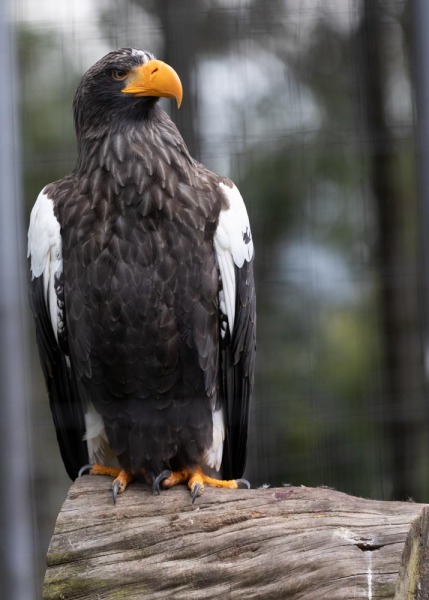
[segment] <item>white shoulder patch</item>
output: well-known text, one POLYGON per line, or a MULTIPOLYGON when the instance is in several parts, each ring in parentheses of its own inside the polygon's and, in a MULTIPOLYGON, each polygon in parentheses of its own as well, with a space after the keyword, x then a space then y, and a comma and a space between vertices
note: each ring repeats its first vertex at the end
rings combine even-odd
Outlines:
POLYGON ((249 261, 253 258, 254 250, 249 220, 244 202, 238 189, 234 184, 232 188, 221 182, 220 186, 228 202, 228 208, 220 212, 218 226, 214 238, 214 246, 222 281, 222 290, 219 297, 221 311, 227 316, 230 330, 232 334, 235 317, 236 286, 234 265, 241 269, 245 261, 249 261))
POLYGON ((216 233, 216 237, 223 248, 229 250, 237 267, 241 268, 245 260, 249 261, 253 258, 254 250, 253 243, 248 215, 243 199, 238 189, 234 184, 232 188, 221 182, 220 186, 229 203, 229 208, 221 212, 219 220, 219 224, 216 233))
POLYGON ((42 191, 38 197, 31 213, 28 234, 28 256, 31 261, 31 269, 32 279, 43 276, 45 299, 51 319, 54 333, 57 339, 59 317, 55 287, 55 277, 62 274, 62 247, 60 225, 54 213, 53 201, 42 191))

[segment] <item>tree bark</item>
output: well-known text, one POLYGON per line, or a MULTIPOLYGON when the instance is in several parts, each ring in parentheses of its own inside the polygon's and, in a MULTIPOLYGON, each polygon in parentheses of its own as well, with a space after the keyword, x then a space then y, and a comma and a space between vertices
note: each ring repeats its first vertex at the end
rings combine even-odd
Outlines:
POLYGON ((397 582, 395 600, 426 600, 429 596, 429 545, 428 541, 429 531, 429 507, 424 507, 420 516, 413 522, 408 535, 402 557, 399 577, 397 582))
POLYGON ((102 477, 86 476, 73 483, 59 515, 48 553, 43 599, 128 599, 173 597, 188 600, 206 598, 278 598, 316 600, 326 597, 330 600, 391 598, 396 600, 429 598, 429 585, 427 569, 428 543, 428 507, 422 504, 365 500, 324 488, 289 487, 249 490, 220 490, 209 488, 192 506, 189 491, 183 486, 164 491, 158 496, 141 484, 132 484, 113 506, 109 479, 102 477))

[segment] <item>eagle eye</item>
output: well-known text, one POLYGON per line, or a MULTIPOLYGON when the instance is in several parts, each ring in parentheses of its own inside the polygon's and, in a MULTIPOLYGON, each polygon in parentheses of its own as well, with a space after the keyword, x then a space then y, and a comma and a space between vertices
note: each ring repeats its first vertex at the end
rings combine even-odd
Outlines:
POLYGON ((111 75, 113 79, 117 81, 121 81, 125 80, 128 75, 128 71, 119 69, 116 69, 111 71, 111 75))

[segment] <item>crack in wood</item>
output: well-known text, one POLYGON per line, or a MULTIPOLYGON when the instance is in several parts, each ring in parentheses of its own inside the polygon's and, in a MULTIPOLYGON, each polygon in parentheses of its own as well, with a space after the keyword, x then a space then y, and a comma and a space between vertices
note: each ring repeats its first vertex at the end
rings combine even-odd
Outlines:
POLYGON ((360 542, 356 544, 355 545, 361 550, 365 552, 369 551, 370 552, 377 550, 384 547, 387 544, 380 544, 364 541, 366 542, 360 542))

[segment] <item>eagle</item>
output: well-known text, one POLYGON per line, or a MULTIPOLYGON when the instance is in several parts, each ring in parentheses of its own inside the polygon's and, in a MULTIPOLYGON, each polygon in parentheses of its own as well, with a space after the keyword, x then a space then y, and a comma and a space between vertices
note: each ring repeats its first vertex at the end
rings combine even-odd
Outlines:
POLYGON ((253 271, 254 249, 248 215, 241 194, 230 179, 217 175, 192 158, 179 131, 159 104, 159 97, 173 98, 181 105, 183 90, 175 69, 145 50, 123 47, 105 55, 84 74, 76 90, 73 107, 78 152, 75 168, 65 177, 44 187, 32 209, 28 233, 29 293, 39 352, 61 455, 68 475, 73 479, 83 472, 113 476, 113 501, 134 478, 146 481, 157 492, 180 483, 187 484, 193 501, 204 492, 204 485, 237 489, 245 469, 249 411, 254 381, 256 308, 253 271))

